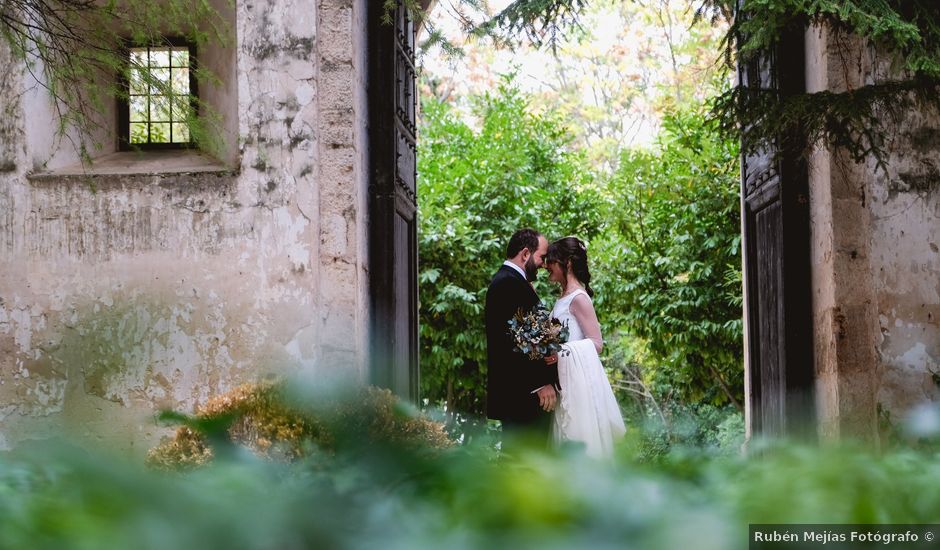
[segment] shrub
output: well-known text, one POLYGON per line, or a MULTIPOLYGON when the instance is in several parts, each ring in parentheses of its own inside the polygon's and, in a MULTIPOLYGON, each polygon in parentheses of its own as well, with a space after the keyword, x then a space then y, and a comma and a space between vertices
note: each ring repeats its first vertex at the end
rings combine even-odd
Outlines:
POLYGON ((210 442, 214 439, 243 446, 265 459, 290 462, 307 456, 315 449, 332 453, 341 443, 351 441, 348 436, 371 443, 385 443, 414 448, 443 449, 452 446, 443 425, 420 415, 409 414, 389 390, 363 386, 350 394, 339 392, 333 396, 323 395, 323 403, 304 404, 288 391, 283 382, 262 382, 242 385, 225 394, 210 399, 191 420, 175 413, 168 416, 187 422, 170 438, 166 438, 148 453, 147 465, 162 469, 189 469, 203 465, 212 460, 214 454, 210 442))
POLYGON ((666 115, 654 151, 624 150, 618 171, 603 191, 608 202, 600 217, 608 222, 607 231, 591 245, 592 271, 598 272, 595 304, 609 327, 623 327, 630 336, 643 341, 651 359, 643 365, 643 379, 656 395, 671 393, 686 403, 734 404, 740 408, 743 401, 743 341, 738 172, 739 157, 737 144, 720 136, 700 109, 666 115))
MULTIPOLYGON (((482 415, 486 408, 486 356, 483 308, 489 280, 502 263, 508 238, 519 228, 532 226, 551 239, 574 234, 588 240, 598 232, 592 177, 582 157, 568 150, 571 136, 558 116, 533 114, 527 99, 510 79, 493 94, 474 98, 476 116, 480 120, 477 128, 467 123, 456 109, 430 99, 423 104, 419 158, 419 280, 422 393, 431 403, 445 402, 449 411, 482 415)), ((549 296, 547 289, 539 286, 542 296, 549 296)))

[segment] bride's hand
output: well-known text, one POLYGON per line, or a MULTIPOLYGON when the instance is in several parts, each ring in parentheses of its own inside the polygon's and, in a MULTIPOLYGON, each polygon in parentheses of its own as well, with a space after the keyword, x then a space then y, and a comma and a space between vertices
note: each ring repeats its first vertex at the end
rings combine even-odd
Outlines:
POLYGON ((558 362, 558 355, 556 354, 551 354, 553 355, 546 356, 545 355, 544 360, 548 365, 552 365, 558 362))

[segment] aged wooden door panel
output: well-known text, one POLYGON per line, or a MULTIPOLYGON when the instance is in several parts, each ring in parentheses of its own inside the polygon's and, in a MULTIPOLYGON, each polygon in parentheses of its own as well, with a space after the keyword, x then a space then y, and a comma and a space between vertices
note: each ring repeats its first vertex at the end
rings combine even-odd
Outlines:
POLYGON ((415 24, 399 0, 393 24, 384 23, 383 2, 367 0, 367 35, 368 147, 370 275, 370 292, 372 328, 371 377, 374 384, 391 389, 398 395, 414 400, 418 400, 418 315, 417 292, 416 161, 415 24))
MULTIPOLYGON (((742 166, 742 210, 745 275, 748 359, 750 418, 753 432, 769 436, 813 434, 815 430, 814 419, 812 334, 808 178, 802 151, 804 143, 797 128, 792 135, 782 136, 766 144, 762 151, 744 156, 742 166)), ((805 88, 803 31, 797 27, 780 38, 776 51, 767 52, 761 59, 739 66, 739 84, 762 93, 786 94, 801 93, 805 88)))

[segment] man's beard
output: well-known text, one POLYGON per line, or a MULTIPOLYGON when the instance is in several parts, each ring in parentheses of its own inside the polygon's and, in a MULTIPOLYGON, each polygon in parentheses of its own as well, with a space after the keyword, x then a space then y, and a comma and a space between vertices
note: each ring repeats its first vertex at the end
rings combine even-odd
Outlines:
POLYGON ((539 267, 536 265, 532 256, 530 257, 526 263, 525 266, 526 277, 529 282, 533 282, 536 281, 539 267))

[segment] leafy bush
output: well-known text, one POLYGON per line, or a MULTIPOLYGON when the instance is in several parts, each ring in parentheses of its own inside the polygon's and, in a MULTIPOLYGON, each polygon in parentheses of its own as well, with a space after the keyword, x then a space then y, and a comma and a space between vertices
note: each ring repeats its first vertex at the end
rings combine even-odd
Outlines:
POLYGON ((589 240, 597 232, 596 193, 582 158, 566 149, 570 137, 561 122, 550 115, 538 116, 529 111, 526 98, 507 80, 495 94, 476 98, 475 116, 480 120, 476 129, 448 105, 431 100, 423 104, 419 158, 419 268, 422 394, 433 403, 444 401, 450 410, 481 414, 485 408, 485 339, 483 315, 484 298, 491 276, 503 262, 507 240, 516 229, 533 226, 551 239, 574 233, 589 240))
POLYGON ((739 452, 744 444, 745 428, 745 422, 744 415, 736 410, 731 410, 733 411, 717 424, 714 435, 718 448, 728 453, 739 452))
MULTIPOLYGON (((622 400, 628 415, 643 419, 649 413, 662 417, 660 401, 741 405, 743 399, 742 322, 737 145, 723 138, 707 123, 704 107, 691 108, 666 116, 655 150, 626 150, 618 172, 610 178, 588 172, 584 158, 567 150, 570 134, 553 114, 534 115, 524 97, 509 79, 495 94, 475 98, 476 128, 450 106, 432 100, 425 103, 421 130, 419 268, 422 393, 432 405, 442 404, 450 414, 482 415, 485 401, 485 339, 482 316, 483 299, 491 274, 502 263, 504 242, 516 228, 531 224, 550 237, 575 234, 588 241, 597 311, 608 342, 604 359, 618 388, 643 389, 622 400)), ((536 285, 544 299, 551 300, 552 292, 544 284, 536 285)))
POLYGON ((687 548, 718 549, 746 548, 747 523, 934 523, 940 515, 940 492, 927 490, 940 480, 940 464, 935 453, 896 452, 880 454, 858 447, 815 448, 781 442, 757 447, 757 457, 722 456, 690 448, 675 448, 655 461, 637 462, 629 440, 620 447, 617 462, 604 465, 577 454, 549 454, 534 451, 513 462, 495 461, 491 452, 471 444, 435 453, 390 444, 364 449, 339 449, 332 461, 298 460, 290 463, 262 461, 249 454, 231 454, 203 468, 182 474, 148 470, 125 461, 73 448, 43 447, 0 454, 0 530, 4 549, 157 549, 364 548, 450 548, 513 547, 584 548, 605 547, 655 549, 687 548))
POLYGON ((601 216, 608 224, 608 230, 590 247, 601 277, 597 277, 597 308, 609 327, 625 327, 632 336, 640 338, 651 358, 644 366, 644 378, 657 396, 673 392, 684 402, 734 403, 740 406, 743 399, 743 350, 738 173, 738 148, 734 142, 724 139, 706 121, 703 111, 677 112, 665 118, 656 151, 624 151, 617 173, 605 190, 606 206, 601 216))
POLYGON ((662 403, 662 416, 657 414, 635 415, 628 420, 631 430, 632 445, 635 450, 638 463, 657 463, 667 459, 676 452, 687 453, 730 456, 739 454, 744 441, 744 426, 743 415, 733 406, 718 407, 708 404, 686 404, 676 401, 662 403))

